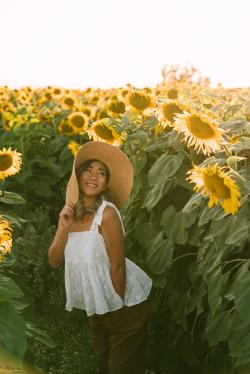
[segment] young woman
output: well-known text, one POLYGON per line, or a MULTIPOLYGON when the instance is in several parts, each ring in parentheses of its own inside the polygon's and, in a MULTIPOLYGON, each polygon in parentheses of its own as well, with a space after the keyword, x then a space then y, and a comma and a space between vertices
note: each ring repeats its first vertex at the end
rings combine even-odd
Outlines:
POLYGON ((66 308, 69 312, 74 308, 86 310, 92 335, 95 350, 98 373, 103 374, 144 374, 147 344, 148 298, 152 284, 151 278, 136 264, 125 257, 124 240, 125 233, 121 216, 118 209, 125 204, 129 197, 133 183, 133 167, 126 155, 117 147, 102 142, 92 141, 81 146, 75 158, 70 179, 67 186, 66 197, 66 203, 59 215, 58 227, 53 241, 48 251, 49 263, 53 268, 57 268, 65 261, 66 308))

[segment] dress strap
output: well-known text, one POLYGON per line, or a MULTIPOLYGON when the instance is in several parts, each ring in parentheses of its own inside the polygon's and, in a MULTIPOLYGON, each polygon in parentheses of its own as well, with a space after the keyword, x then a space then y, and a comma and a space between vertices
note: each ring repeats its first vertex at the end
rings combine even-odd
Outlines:
POLYGON ((99 207, 96 212, 92 223, 90 229, 90 231, 98 231, 98 226, 100 226, 102 222, 103 215, 104 209, 107 207, 105 206, 110 206, 114 208, 116 211, 120 219, 122 227, 123 233, 125 236, 125 231, 122 218, 120 213, 116 206, 112 203, 108 201, 104 200, 103 201, 102 203, 99 207))

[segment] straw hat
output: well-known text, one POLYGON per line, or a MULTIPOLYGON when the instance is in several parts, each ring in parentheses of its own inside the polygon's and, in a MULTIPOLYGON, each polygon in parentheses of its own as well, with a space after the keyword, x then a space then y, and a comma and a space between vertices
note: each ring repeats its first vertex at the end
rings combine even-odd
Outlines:
POLYGON ((70 201, 76 204, 79 197, 79 189, 76 175, 76 171, 79 166, 86 161, 92 159, 96 159, 104 163, 108 168, 110 172, 110 177, 107 185, 115 205, 120 208, 126 203, 129 197, 133 184, 134 173, 132 164, 128 158, 118 147, 99 141, 90 141, 80 147, 75 157, 71 175, 66 190, 66 203, 70 201))

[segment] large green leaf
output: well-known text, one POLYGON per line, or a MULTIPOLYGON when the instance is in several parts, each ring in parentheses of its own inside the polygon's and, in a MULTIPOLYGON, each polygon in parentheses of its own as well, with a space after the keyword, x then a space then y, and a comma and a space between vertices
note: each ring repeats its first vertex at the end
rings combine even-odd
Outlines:
POLYGON ((25 202, 24 198, 20 195, 17 193, 6 191, 0 191, 0 202, 8 204, 24 204, 25 202))
POLYGON ((250 318, 249 314, 250 306, 250 281, 249 260, 242 265, 238 271, 237 276, 233 285, 233 289, 235 306, 235 310, 232 321, 229 331, 229 341, 230 355, 235 358, 237 367, 238 366, 250 364, 250 318))
POLYGON ((163 228, 164 232, 168 238, 169 238, 174 242, 178 244, 185 244, 187 240, 188 236, 187 226, 188 227, 189 226, 189 222, 186 218, 186 217, 181 211, 177 212, 176 212, 174 207, 171 204, 164 212, 161 219, 161 225, 163 228))
POLYGON ((173 177, 179 168, 181 166, 185 156, 184 153, 180 153, 176 155, 170 155, 166 153, 165 153, 154 163, 150 170, 148 174, 148 181, 150 186, 154 186, 156 183, 160 183, 164 184, 173 177))
MULTIPOLYGON (((166 195, 168 191, 174 188, 175 187, 177 182, 175 178, 172 179, 164 181, 161 182, 160 180, 153 186, 146 196, 146 197, 141 208, 146 207, 148 211, 150 211, 155 207, 162 197, 166 195)), ((164 179, 164 175, 163 178, 161 179, 164 179)))
POLYGON ((8 301, 13 299, 22 298, 24 297, 23 291, 21 289, 16 283, 14 280, 0 273, 0 300, 4 301, 2 300, 8 301))
POLYGON ((139 152, 139 153, 132 157, 130 159, 133 164, 135 172, 135 175, 139 175, 142 170, 144 167, 147 161, 147 156, 146 152, 139 152))
POLYGON ((163 273, 171 264, 172 259, 174 250, 174 244, 171 240, 167 239, 164 239, 163 234, 163 232, 159 232, 150 242, 149 244, 149 248, 147 252, 147 258, 146 258, 148 265, 149 268, 152 272, 153 273, 157 275, 163 273))
POLYGON ((228 245, 235 245, 235 244, 239 245, 241 242, 246 240, 249 236, 250 231, 249 230, 249 222, 246 221, 248 220, 241 220, 241 226, 240 226, 226 239, 225 243, 228 245))
POLYGON ((237 311, 242 318, 244 318, 250 322, 250 317, 249 313, 250 309, 250 271, 246 270, 249 262, 249 260, 245 265, 241 267, 239 271, 235 282, 233 286, 233 290, 235 297, 235 307, 237 311))
POLYGON ((205 200, 202 195, 203 194, 194 194, 190 199, 185 205, 183 208, 183 212, 185 213, 189 213, 193 211, 193 210, 200 209, 201 205, 203 205, 204 200, 205 200))
POLYGON ((151 223, 145 223, 141 222, 136 224, 134 229, 135 231, 135 236, 139 243, 143 246, 147 248, 148 248, 150 241, 157 233, 158 231, 155 226, 151 223))
POLYGON ((52 348, 56 346, 56 344, 47 333, 41 330, 28 321, 26 324, 26 330, 27 336, 32 338, 36 340, 49 347, 53 347, 52 348))
POLYGON ((201 226, 206 224, 210 221, 215 220, 220 220, 227 216, 226 215, 223 209, 219 206, 215 206, 212 208, 210 208, 206 205, 201 213, 198 224, 198 226, 201 226))
POLYGON ((222 311, 217 311, 216 313, 210 312, 207 319, 206 335, 209 342, 211 346, 214 346, 223 341, 227 341, 229 327, 231 320, 230 313, 227 311, 220 310, 222 311))
POLYGON ((25 331, 25 322, 21 315, 16 311, 14 307, 7 302, 1 301, 0 304, 0 339, 9 353, 20 358, 23 358, 26 351, 27 345, 27 339, 25 331))

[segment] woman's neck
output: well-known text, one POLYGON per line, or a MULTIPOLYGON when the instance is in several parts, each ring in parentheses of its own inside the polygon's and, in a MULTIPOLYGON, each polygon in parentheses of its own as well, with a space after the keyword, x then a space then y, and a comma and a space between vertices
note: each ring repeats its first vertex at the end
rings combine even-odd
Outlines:
POLYGON ((90 208, 94 206, 97 201, 98 200, 94 197, 95 198, 90 198, 86 196, 83 196, 82 199, 83 206, 86 208, 90 208))

